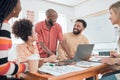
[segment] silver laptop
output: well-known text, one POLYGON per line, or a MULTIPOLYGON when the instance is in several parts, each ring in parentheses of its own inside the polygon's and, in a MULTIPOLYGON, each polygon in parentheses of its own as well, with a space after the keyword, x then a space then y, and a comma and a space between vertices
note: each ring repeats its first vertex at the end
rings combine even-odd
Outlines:
POLYGON ((94 45, 95 44, 79 44, 76 51, 75 55, 73 59, 74 61, 87 60, 90 58, 94 45))
POLYGON ((75 55, 73 59, 60 61, 60 66, 62 64, 63 65, 67 65, 72 63, 70 62, 78 62, 82 60, 88 60, 90 57, 91 56, 94 45, 95 44, 79 44, 76 51, 75 55))

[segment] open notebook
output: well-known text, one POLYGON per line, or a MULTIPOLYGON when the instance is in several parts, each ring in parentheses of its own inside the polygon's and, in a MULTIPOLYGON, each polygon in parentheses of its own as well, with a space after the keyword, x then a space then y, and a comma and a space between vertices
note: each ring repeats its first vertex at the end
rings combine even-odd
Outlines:
POLYGON ((73 65, 59 66, 50 66, 45 64, 37 70, 40 72, 46 73, 56 76, 60 76, 68 73, 73 72, 84 70, 87 68, 84 68, 73 65))
POLYGON ((101 64, 102 63, 97 63, 85 61, 80 61, 75 64, 77 65, 70 65, 56 66, 55 65, 53 66, 49 65, 53 63, 44 63, 44 65, 37 70, 40 72, 46 73, 56 76, 60 76, 68 73, 80 71, 87 69, 89 67, 97 66, 101 64))

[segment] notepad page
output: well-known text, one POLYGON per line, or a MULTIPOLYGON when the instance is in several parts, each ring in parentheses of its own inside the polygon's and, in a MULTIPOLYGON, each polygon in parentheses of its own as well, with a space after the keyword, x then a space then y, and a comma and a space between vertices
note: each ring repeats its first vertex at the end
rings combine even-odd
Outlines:
POLYGON ((85 69, 87 68, 83 68, 72 65, 62 66, 49 66, 43 65, 42 67, 38 69, 38 71, 51 74, 55 76, 58 76, 66 74, 71 72, 80 71, 85 69))

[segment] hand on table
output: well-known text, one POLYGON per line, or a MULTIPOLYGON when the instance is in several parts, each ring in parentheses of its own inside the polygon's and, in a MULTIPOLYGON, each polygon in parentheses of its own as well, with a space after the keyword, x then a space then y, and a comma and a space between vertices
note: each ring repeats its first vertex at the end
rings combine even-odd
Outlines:
POLYGON ((101 58, 101 62, 104 63, 111 65, 114 65, 115 63, 115 58, 111 58, 105 57, 107 58, 101 58))
POLYGON ((112 57, 116 57, 114 58, 119 57, 120 57, 120 54, 117 53, 117 51, 110 51, 110 56, 112 57))
POLYGON ((52 55, 47 58, 45 58, 44 62, 52 62, 56 61, 57 57, 56 55, 52 55))

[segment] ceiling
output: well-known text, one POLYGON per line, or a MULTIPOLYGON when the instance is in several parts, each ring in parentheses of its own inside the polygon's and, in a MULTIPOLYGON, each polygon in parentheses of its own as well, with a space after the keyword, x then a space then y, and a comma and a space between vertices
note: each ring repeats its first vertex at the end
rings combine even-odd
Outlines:
POLYGON ((86 1, 89 1, 87 0, 43 0, 45 1, 53 3, 57 3, 58 4, 67 6, 72 7, 76 6, 86 1))

